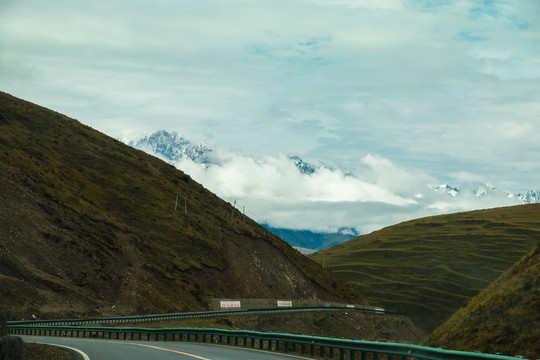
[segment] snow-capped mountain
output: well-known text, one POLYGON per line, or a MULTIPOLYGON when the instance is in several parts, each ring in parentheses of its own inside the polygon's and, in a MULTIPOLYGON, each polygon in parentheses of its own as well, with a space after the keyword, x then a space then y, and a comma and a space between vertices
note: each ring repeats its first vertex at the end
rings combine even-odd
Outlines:
MULTIPOLYGON (((209 164, 213 163, 211 155, 215 150, 201 143, 195 144, 179 134, 175 132, 168 132, 164 130, 160 130, 149 136, 144 137, 138 140, 128 142, 128 145, 147 152, 154 155, 158 155, 168 160, 177 161, 183 158, 188 158, 197 163, 209 164)), ((302 174, 312 174, 316 171, 317 167, 309 163, 302 160, 299 156, 291 154, 287 158, 292 161, 302 174)))
MULTIPOLYGON (((195 144, 177 133, 160 130, 149 136, 127 143, 131 146, 172 161, 177 161, 184 158, 188 158, 195 162, 210 165, 216 165, 212 156, 215 150, 201 143, 195 144)), ((473 185, 469 184, 461 187, 445 184, 437 186, 431 186, 432 190, 439 193, 445 193, 455 198, 463 194, 468 193, 478 198, 497 196, 503 194, 507 197, 513 199, 517 199, 522 203, 540 203, 540 191, 530 190, 525 193, 519 193, 501 192, 492 185, 478 183, 473 185)), ((298 169, 302 174, 311 175, 315 173, 321 166, 316 166, 304 161, 299 156, 290 154, 288 158, 298 169)), ((342 172, 348 176, 352 176, 348 171, 344 170, 342 172)))
POLYGON ((210 163, 209 156, 214 150, 200 143, 198 144, 193 144, 187 139, 175 132, 169 132, 162 130, 160 130, 147 137, 127 143, 131 146, 155 155, 160 155, 166 159, 176 161, 184 158, 188 158, 196 162, 203 163, 210 163))
MULTIPOLYGON (((490 196, 495 196, 501 193, 496 187, 489 184, 477 184, 471 187, 468 187, 466 191, 468 191, 474 196, 478 198, 490 196)), ((540 203, 540 191, 530 190, 523 194, 519 193, 503 192, 507 197, 511 199, 518 199, 522 204, 540 203)), ((454 187, 447 184, 442 184, 442 185, 431 187, 434 191, 441 193, 445 193, 453 197, 457 196, 463 192, 459 187, 454 187)))
POLYGON ((509 194, 507 195, 511 198, 515 197, 519 199, 522 203, 540 203, 540 191, 530 190, 523 194, 519 194, 521 193, 515 194, 509 194))

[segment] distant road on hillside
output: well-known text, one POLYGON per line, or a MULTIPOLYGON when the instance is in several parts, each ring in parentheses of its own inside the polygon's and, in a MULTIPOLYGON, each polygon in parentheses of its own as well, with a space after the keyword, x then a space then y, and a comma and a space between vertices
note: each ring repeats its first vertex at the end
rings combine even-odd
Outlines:
POLYGON ((114 340, 67 338, 34 336, 21 336, 25 342, 36 342, 67 346, 81 351, 88 356, 89 360, 145 360, 149 359, 156 360, 192 360, 196 359, 201 360, 230 360, 245 359, 260 360, 309 359, 306 358, 281 354, 276 354, 262 351, 217 345, 180 342, 131 341, 127 340, 114 340))

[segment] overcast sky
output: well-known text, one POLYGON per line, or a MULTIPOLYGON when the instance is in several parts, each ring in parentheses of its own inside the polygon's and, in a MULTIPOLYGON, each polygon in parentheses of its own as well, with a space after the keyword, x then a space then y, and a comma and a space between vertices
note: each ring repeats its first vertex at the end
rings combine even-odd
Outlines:
MULTIPOLYGON (((347 183, 354 191, 339 195, 329 190, 312 197, 310 202, 343 203, 330 197, 360 198, 365 204, 382 191, 388 200, 384 205, 404 209, 418 200, 417 194, 398 192, 401 182, 462 185, 471 182, 484 182, 516 193, 540 187, 540 0, 492 0, 199 0, 142 1, 4 0, 0 2, 0 90, 61 112, 111 136, 131 140, 161 129, 178 132, 190 139, 217 147, 276 160, 283 154, 294 153, 311 162, 320 161, 366 171, 354 178, 362 180, 362 185, 347 183)), ((235 169, 249 171, 249 164, 235 169)))

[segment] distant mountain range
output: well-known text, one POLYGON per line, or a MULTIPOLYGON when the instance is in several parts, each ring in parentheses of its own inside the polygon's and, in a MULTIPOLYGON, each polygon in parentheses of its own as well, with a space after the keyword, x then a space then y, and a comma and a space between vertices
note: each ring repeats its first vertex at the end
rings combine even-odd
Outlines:
MULTIPOLYGON (((204 164, 208 166, 220 165, 218 151, 201 143, 195 143, 175 132, 161 130, 137 140, 126 142, 131 146, 172 162, 188 159, 196 163, 204 164)), ((477 198, 497 196, 515 199, 523 204, 540 203, 540 192, 532 189, 523 193, 513 193, 499 190, 488 184, 476 183, 478 184, 468 184, 462 187, 446 184, 429 187, 435 192, 445 194, 452 197, 459 197, 466 194, 472 195, 477 198)), ((273 228, 263 224, 270 231, 280 236, 294 246, 311 249, 322 249, 358 236, 357 231, 342 231, 332 234, 326 234, 279 228, 273 228)), ((323 165, 315 165, 305 161, 299 155, 289 154, 288 158, 296 167, 301 174, 311 176, 321 169, 335 170, 323 165)), ((345 176, 354 176, 348 170, 340 169, 345 176)))
MULTIPOLYGON (((521 203, 525 204, 540 203, 540 191, 534 190, 529 190, 524 193, 513 193, 506 191, 503 193, 509 198, 513 198, 518 199, 521 203)), ((470 192, 477 198, 498 194, 499 190, 492 186, 488 184, 476 184, 474 187, 470 188, 470 192)), ((445 192, 449 195, 454 197, 459 195, 461 191, 458 187, 454 187, 447 184, 444 184, 436 187, 432 187, 432 189, 438 192, 445 192)))
MULTIPOLYGON (((201 143, 195 144, 178 133, 161 130, 138 140, 128 142, 128 145, 172 161, 176 161, 184 158, 188 158, 197 163, 213 164, 212 156, 215 150, 201 143)), ((530 189, 524 193, 518 193, 504 192, 508 198, 515 198, 524 204, 535 203, 540 203, 540 191, 530 189)), ((317 166, 305 161, 297 155, 291 154, 288 157, 301 173, 309 175, 314 173, 322 166, 317 166)), ((484 184, 478 183, 468 189, 475 197, 481 197, 499 194, 499 190, 488 184, 484 184)), ((463 192, 459 187, 443 184, 443 185, 431 187, 435 192, 445 192, 449 195, 454 197, 463 192)))

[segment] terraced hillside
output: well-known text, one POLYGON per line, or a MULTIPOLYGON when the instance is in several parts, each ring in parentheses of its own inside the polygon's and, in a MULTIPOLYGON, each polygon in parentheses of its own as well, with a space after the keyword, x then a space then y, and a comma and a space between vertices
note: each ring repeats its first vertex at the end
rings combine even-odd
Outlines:
POLYGON ((238 216, 233 207, 169 164, 128 146, 65 116, 0 92, 0 308, 18 318, 76 317, 94 314, 104 315, 182 311, 207 308, 209 299, 216 297, 318 299, 333 301, 363 303, 361 296, 352 288, 247 217, 238 216), (179 206, 174 210, 178 193, 179 206))
POLYGON ((313 254, 311 258, 335 272, 338 277, 356 286, 369 302, 383 305, 391 310, 409 313, 415 323, 429 333, 446 320, 467 301, 476 295, 529 251, 540 239, 540 203, 430 217, 406 222, 371 233, 313 254))
POLYGON ((540 357, 540 244, 527 255, 478 295, 471 300, 433 333, 427 340, 427 344, 453 349, 469 351, 478 351, 490 353, 501 352, 508 355, 521 355, 533 360, 540 357))

